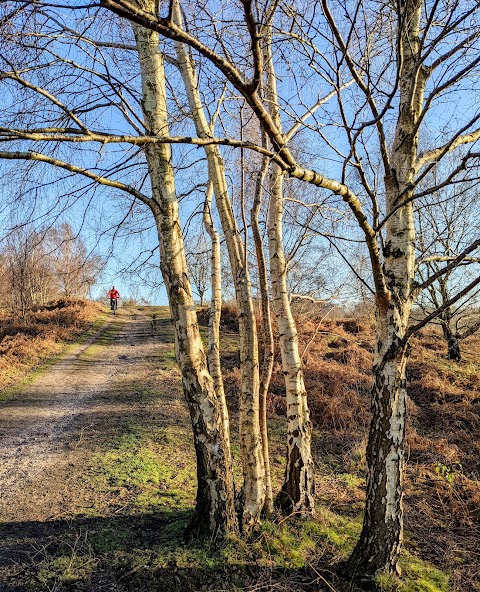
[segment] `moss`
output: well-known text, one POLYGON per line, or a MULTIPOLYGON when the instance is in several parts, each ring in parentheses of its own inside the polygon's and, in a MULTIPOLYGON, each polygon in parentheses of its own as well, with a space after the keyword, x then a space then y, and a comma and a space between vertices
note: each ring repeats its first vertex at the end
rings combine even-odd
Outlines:
POLYGON ((364 485, 365 479, 357 475, 356 475, 349 473, 343 473, 338 475, 337 474, 337 478, 344 482, 348 487, 353 487, 351 488, 360 487, 364 485))
POLYGON ((401 558, 400 565, 402 572, 402 579, 390 574, 381 574, 377 576, 376 583, 380 592, 448 592, 450 588, 448 575, 436 568, 404 551, 401 558))

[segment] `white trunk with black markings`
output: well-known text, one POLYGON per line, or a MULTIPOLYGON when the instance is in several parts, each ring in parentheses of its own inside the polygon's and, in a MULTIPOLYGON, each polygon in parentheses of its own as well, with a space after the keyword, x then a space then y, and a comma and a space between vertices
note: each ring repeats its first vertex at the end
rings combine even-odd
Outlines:
MULTIPOLYGON (((277 164, 272 163, 269 186, 270 190, 270 202, 268 218, 269 254, 272 292, 272 302, 280 337, 280 347, 286 392, 287 412, 287 458, 284 481, 277 502, 285 511, 300 511, 310 513, 314 513, 314 485, 313 462, 311 450, 311 435, 312 429, 300 355, 296 325, 291 309, 287 285, 287 264, 285 259, 283 237, 283 172, 277 164)), ((272 32, 269 26, 265 56, 266 86, 265 95, 269 102, 271 117, 278 129, 282 129, 272 52, 272 32)))
MULTIPOLYGON (((234 493, 230 454, 218 398, 210 375, 197 323, 195 308, 188 274, 177 202, 170 146, 166 144, 151 144, 146 150, 146 154, 152 190, 152 210, 154 214, 160 243, 161 268, 169 299, 171 312, 175 325, 176 355, 181 371, 183 387, 191 418, 197 462, 197 472, 198 484, 195 516, 191 526, 193 533, 210 536, 222 535, 236 529, 236 517, 234 507, 234 493)), ((142 104, 149 134, 168 134, 168 127, 163 58, 159 46, 159 35, 134 24, 133 27, 140 61, 143 97, 142 104)), ((146 1, 144 7, 153 11, 154 2, 146 1)))
POLYGON ((213 185, 209 181, 204 207, 203 218, 204 226, 211 239, 211 299, 209 321, 208 346, 207 356, 209 371, 212 376, 217 394, 220 401, 224 426, 225 436, 230 446, 230 431, 228 409, 225 394, 221 364, 220 353, 220 330, 222 299, 221 280, 221 248, 219 235, 215 228, 211 211, 211 204, 213 193, 213 185))
POLYGON ((287 416, 287 461, 284 480, 281 492, 276 502, 287 512, 300 511, 314 513, 314 488, 313 461, 311 451, 311 435, 312 429, 298 343, 296 325, 291 310, 287 284, 287 264, 285 259, 283 243, 283 173, 275 163, 272 167, 270 182, 270 201, 268 227, 272 300, 278 326, 282 364, 286 390, 287 416))
POLYGON ((349 561, 350 569, 370 577, 383 570, 390 572, 399 571, 398 562, 403 536, 403 482, 406 408, 406 367, 409 347, 405 340, 412 304, 412 289, 415 265, 415 234, 412 202, 398 207, 412 195, 418 144, 418 130, 416 126, 422 107, 427 76, 418 60, 421 2, 417 0, 404 0, 401 4, 403 19, 399 46, 401 54, 400 86, 400 104, 393 145, 390 156, 391 172, 385 179, 387 214, 392 213, 387 221, 383 271, 388 290, 384 296, 377 296, 376 309, 377 337, 374 364, 374 383, 372 395, 372 419, 367 450, 368 470, 365 515, 360 539, 349 561))
MULTIPOLYGON (((259 521, 265 500, 265 471, 259 420, 259 366, 257 333, 249 272, 246 264, 244 246, 236 222, 229 196, 223 159, 218 146, 205 146, 208 164, 209 177, 213 184, 216 203, 227 247, 234 282, 239 323, 241 388, 240 399, 240 433, 241 455, 244 481, 242 507, 242 526, 246 530, 259 521)), ((180 70, 185 86, 192 115, 198 136, 203 138, 211 136, 210 126, 206 118, 198 88, 195 69, 183 43, 175 43, 180 70)), ((178 23, 182 23, 177 4, 173 13, 178 23)))

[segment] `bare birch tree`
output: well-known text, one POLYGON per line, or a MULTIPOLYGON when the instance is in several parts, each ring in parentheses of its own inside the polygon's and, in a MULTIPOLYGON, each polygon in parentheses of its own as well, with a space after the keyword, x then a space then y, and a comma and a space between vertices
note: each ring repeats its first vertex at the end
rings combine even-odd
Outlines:
MULTIPOLYGON (((224 160, 217 146, 207 145, 205 149, 208 163, 209 177, 212 183, 217 207, 228 252, 235 289, 239 323, 241 384, 240 419, 241 456, 244 478, 242 508, 242 523, 245 530, 258 521, 265 502, 265 465, 260 428, 259 399, 260 382, 259 377, 258 341, 247 254, 247 247, 242 240, 229 196, 224 160)), ((213 136, 213 128, 207 119, 201 98, 195 66, 184 44, 175 43, 179 67, 186 90, 191 113, 199 139, 213 136)), ((179 28, 183 27, 179 4, 174 2, 172 18, 179 28)))

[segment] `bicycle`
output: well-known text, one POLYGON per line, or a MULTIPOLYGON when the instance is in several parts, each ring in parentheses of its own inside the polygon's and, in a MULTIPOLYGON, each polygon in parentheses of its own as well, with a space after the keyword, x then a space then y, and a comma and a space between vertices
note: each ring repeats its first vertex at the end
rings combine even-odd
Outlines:
POLYGON ((111 299, 110 304, 111 309, 113 312, 115 316, 118 308, 118 299, 111 299))

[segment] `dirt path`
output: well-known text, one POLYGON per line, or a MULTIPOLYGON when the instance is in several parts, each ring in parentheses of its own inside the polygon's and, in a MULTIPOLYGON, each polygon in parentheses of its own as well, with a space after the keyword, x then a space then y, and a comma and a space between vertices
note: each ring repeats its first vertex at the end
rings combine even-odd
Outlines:
POLYGON ((89 479, 88 471, 98 454, 111 446, 112 439, 119 439, 132 422, 155 422, 155 427, 172 423, 185 424, 187 416, 181 395, 177 372, 173 364, 173 342, 172 327, 165 310, 156 315, 156 321, 152 322, 152 316, 138 310, 122 311, 85 344, 76 346, 61 360, 0 406, 0 538, 0 590, 30 590, 65 589, 51 585, 31 584, 32 566, 54 538, 59 528, 63 533, 79 515, 94 516, 96 520, 115 515, 130 498, 120 486, 114 500, 95 489, 95 482, 89 479), (166 397, 151 397, 151 390, 168 392, 166 397))

